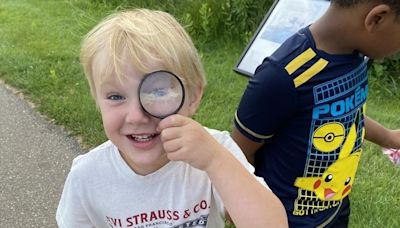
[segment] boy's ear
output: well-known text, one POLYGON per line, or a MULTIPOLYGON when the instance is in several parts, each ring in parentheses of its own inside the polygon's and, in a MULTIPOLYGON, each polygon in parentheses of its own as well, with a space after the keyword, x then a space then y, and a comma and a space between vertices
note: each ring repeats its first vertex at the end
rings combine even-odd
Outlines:
POLYGON ((199 85, 195 87, 193 92, 190 94, 189 101, 189 114, 190 116, 194 115, 198 108, 200 104, 203 93, 203 87, 199 85))
POLYGON ((389 17, 392 10, 390 6, 385 4, 381 4, 372 8, 368 13, 365 18, 365 26, 368 32, 372 33, 378 30, 383 23, 388 20, 389 17))

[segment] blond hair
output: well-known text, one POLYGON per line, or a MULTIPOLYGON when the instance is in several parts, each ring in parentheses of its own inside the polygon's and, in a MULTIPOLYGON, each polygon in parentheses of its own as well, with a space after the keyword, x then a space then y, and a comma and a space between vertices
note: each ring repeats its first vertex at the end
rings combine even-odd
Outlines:
POLYGON ((136 70, 144 74, 150 73, 155 70, 165 70, 170 71, 182 78, 189 96, 199 87, 203 89, 206 84, 205 74, 197 51, 191 39, 182 26, 178 23, 174 17, 165 12, 145 9, 136 9, 132 10, 117 12, 107 17, 92 29, 86 36, 83 41, 81 51, 81 62, 90 87, 92 96, 95 98, 96 90, 93 78, 98 77, 101 81, 113 76, 117 77, 121 80, 127 76, 122 74, 121 68, 128 64, 132 64, 136 70), (151 64, 155 62, 161 63, 164 69, 152 69, 151 64))

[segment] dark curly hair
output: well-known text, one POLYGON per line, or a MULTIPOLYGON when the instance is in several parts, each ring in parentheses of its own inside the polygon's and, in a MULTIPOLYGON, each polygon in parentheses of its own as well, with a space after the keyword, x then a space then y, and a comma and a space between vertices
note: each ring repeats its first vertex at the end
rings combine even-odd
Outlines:
POLYGON ((369 2, 374 2, 382 4, 386 4, 390 6, 395 10, 397 15, 400 16, 400 1, 398 0, 331 0, 332 3, 342 7, 350 7, 360 3, 369 2))

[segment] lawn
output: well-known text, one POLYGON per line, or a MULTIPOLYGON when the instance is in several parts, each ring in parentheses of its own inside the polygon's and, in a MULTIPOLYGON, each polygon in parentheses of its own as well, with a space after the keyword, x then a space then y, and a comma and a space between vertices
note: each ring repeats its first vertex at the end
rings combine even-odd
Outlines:
MULTIPOLYGON (((105 140, 99 115, 89 93, 79 62, 79 49, 82 36, 101 18, 113 9, 99 3, 95 5, 83 0, 57 1, 27 0, 1 0, 0 5, 0 79, 22 92, 26 98, 32 102, 37 110, 46 116, 54 123, 64 127, 68 132, 79 140, 84 147, 91 148, 105 140)), ((355 185, 351 198, 352 202, 352 211, 350 227, 400 227, 400 167, 394 167, 375 144, 366 143, 355 185)), ((233 72, 232 69, 246 44, 242 44, 217 41, 210 43, 201 42, 193 37, 201 55, 208 77, 208 84, 201 107, 195 118, 204 125, 221 130, 230 130, 234 112, 248 79, 233 72)), ((399 128, 400 117, 399 97, 377 91, 380 87, 371 84, 367 108, 368 115, 391 128, 399 128)))

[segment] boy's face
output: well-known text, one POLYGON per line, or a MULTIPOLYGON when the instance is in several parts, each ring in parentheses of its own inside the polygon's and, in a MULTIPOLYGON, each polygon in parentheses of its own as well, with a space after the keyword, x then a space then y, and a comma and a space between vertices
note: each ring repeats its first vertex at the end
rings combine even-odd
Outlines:
MULTIPOLYGON (((138 88, 143 76, 131 66, 127 66, 122 73, 127 76, 120 81, 116 76, 112 76, 105 81, 101 82, 94 77, 94 82, 96 90, 96 101, 100 110, 106 135, 118 148, 123 158, 134 171, 139 174, 144 175, 154 172, 166 164, 168 161, 161 142, 159 133, 156 129, 160 119, 152 117, 143 111, 139 102, 138 93, 138 88)), ((179 114, 187 116, 192 115, 197 107, 187 98, 179 112, 179 114)), ((154 65, 154 70, 158 70, 161 68, 154 65)))

